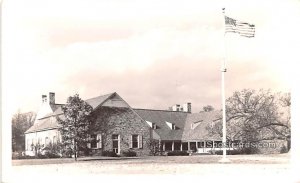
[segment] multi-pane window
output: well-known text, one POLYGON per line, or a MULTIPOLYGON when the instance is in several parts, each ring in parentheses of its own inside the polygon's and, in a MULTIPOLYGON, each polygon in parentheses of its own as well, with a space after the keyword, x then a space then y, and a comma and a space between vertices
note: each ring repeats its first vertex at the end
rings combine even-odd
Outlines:
POLYGON ((113 149, 113 151, 118 154, 119 154, 119 135, 114 134, 113 136, 112 134, 112 142, 113 144, 112 143, 113 149))
POLYGON ((138 142, 139 138, 138 140, 138 135, 132 135, 132 148, 138 148, 138 142))
POLYGON ((92 134, 91 136, 90 134, 91 142, 87 144, 87 147, 90 148, 102 148, 102 139, 101 134, 92 134))
POLYGON ((94 135, 91 135, 92 140, 91 143, 91 148, 97 148, 97 135, 93 134, 94 135))

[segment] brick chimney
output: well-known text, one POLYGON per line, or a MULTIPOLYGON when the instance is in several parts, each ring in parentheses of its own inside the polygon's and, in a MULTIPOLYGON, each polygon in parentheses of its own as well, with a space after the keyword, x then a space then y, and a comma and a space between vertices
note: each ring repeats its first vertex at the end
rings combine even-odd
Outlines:
POLYGON ((47 95, 42 95, 42 103, 46 103, 47 101, 47 95))
POLYGON ((191 103, 189 103, 191 102, 187 103, 187 112, 191 113, 192 111, 191 103))
POLYGON ((49 92, 49 104, 55 104, 55 93, 53 92, 49 92))

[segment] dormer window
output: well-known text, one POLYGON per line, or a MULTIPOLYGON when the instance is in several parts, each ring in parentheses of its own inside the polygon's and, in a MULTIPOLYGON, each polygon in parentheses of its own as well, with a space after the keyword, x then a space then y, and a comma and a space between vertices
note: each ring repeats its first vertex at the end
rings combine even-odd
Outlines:
POLYGON ((176 128, 175 124, 172 124, 172 130, 175 130, 176 128))
POLYGON ((154 122, 152 125, 152 129, 157 129, 157 126, 154 122))
POLYGON ((157 129, 157 125, 155 123, 148 121, 146 121, 151 128, 153 129, 157 129))
POLYGON ((201 121, 192 122, 191 124, 191 128, 192 130, 196 128, 200 123, 201 122, 204 120, 199 120, 201 121))
POLYGON ((178 129, 175 124, 171 123, 166 121, 166 123, 170 128, 170 129, 174 130, 178 129))

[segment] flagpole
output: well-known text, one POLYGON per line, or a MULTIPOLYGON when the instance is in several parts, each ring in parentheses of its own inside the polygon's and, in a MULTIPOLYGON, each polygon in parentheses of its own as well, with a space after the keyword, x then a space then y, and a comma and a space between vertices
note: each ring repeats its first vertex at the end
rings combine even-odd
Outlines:
POLYGON ((230 162, 228 158, 227 160, 226 153, 226 107, 225 100, 226 102, 225 91, 225 72, 227 71, 226 66, 226 42, 225 44, 226 37, 225 16, 225 8, 222 8, 222 12, 224 17, 224 53, 224 57, 222 61, 221 74, 222 79, 221 80, 221 84, 222 102, 222 138, 223 150, 223 154, 222 159, 218 162, 230 162))

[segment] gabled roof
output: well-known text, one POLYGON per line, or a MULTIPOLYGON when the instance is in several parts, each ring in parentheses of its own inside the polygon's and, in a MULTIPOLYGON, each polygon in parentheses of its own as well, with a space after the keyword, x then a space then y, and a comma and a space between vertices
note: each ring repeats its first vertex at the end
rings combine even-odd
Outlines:
POLYGON ((182 140, 187 140, 185 141, 192 140, 205 140, 209 139, 212 140, 221 140, 221 137, 217 135, 211 136, 209 135, 207 130, 206 128, 216 121, 220 120, 221 118, 221 111, 211 111, 209 112, 204 112, 189 114, 187 117, 185 124, 184 131, 182 136, 182 140), (196 127, 195 127, 192 129, 191 127, 193 123, 195 124, 196 122, 196 127))
MULTIPOLYGON (((96 97, 85 100, 85 102, 86 102, 94 108, 92 109, 95 109, 102 104, 108 99, 115 94, 117 93, 114 93, 116 92, 112 93, 96 97)), ((61 107, 65 104, 53 104, 56 105, 56 108, 53 113, 49 114, 43 118, 49 117, 54 115, 56 115, 54 116, 59 115, 63 113, 62 109, 61 107)))
POLYGON ((49 117, 47 118, 39 119, 39 122, 34 124, 34 125, 29 128, 25 133, 28 133, 40 131, 52 129, 56 129, 60 127, 60 126, 57 122, 56 118, 54 117, 49 117))
POLYGON ((156 124, 158 128, 153 130, 160 136, 161 140, 180 140, 184 141, 201 140, 208 140, 206 139, 215 140, 220 140, 221 138, 219 135, 209 136, 207 129, 206 129, 208 125, 210 125, 215 121, 220 120, 220 115, 221 115, 220 111, 216 111, 195 113, 191 113, 175 111, 161 110, 139 109, 134 109, 140 117, 141 116, 145 120, 156 124), (168 126, 166 122, 174 123, 179 129, 173 130, 168 126), (191 126, 194 122, 196 125, 192 130, 191 126))
MULTIPOLYGON (((161 140, 180 140, 184 141, 201 140, 221 140, 221 137, 217 135, 213 136, 209 136, 207 129, 206 129, 208 125, 210 125, 215 121, 220 120, 221 116, 221 111, 216 111, 195 113, 191 113, 178 111, 161 110, 145 109, 132 109, 135 113, 145 121, 151 122, 156 124, 157 129, 154 129, 154 132, 158 135, 161 140), (177 129, 171 129, 167 123, 171 123, 175 125, 177 129)), ((63 104, 55 104, 50 106, 54 112, 48 115, 41 119, 30 128, 24 133, 29 133, 39 131, 58 128, 60 127, 56 119, 56 116, 63 119, 64 117, 62 109, 63 104)), ((103 106, 110 105, 113 100, 115 100, 114 107, 122 107, 123 105, 119 105, 118 100, 124 101, 127 104, 125 105, 130 107, 116 92, 100 96, 85 100, 88 104, 92 106, 94 110, 103 105, 103 106), (107 99, 113 99, 111 101, 107 99)))
POLYGON ((185 123, 186 118, 189 113, 185 112, 172 111, 164 110, 141 109, 133 109, 140 117, 146 121, 148 121, 156 124, 157 128, 157 129, 153 130, 160 136, 161 140, 180 140, 184 129, 185 123), (179 128, 175 130, 170 129, 166 122, 169 122, 175 125, 175 126, 179 128))
POLYGON ((63 105, 64 104, 50 104, 50 106, 53 112, 55 111, 63 105))
MULTIPOLYGON (((65 104, 50 104, 51 109, 55 112, 51 113, 40 119, 37 119, 37 122, 24 133, 29 133, 39 131, 55 128, 59 128, 59 125, 55 117, 55 116, 59 116, 61 118, 65 117, 63 115, 62 116, 63 112, 61 107, 65 104)), ((116 93, 114 93, 116 92, 104 95, 89 99, 85 100, 85 101, 95 109, 102 104, 108 99, 116 93)))
POLYGON ((110 93, 110 94, 103 95, 89 99, 85 100, 87 103, 93 107, 93 109, 95 109, 100 105, 103 103, 109 98, 115 94, 117 93, 115 91, 114 93, 110 93))

